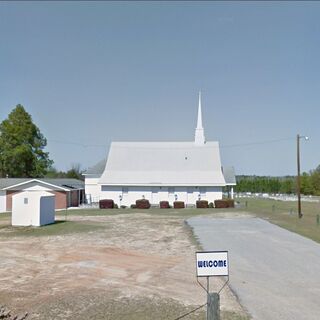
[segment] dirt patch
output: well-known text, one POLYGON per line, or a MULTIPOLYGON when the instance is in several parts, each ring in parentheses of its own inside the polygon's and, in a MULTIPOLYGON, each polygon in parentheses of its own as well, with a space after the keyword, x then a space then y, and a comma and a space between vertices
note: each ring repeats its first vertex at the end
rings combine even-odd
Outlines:
MULTIPOLYGON (((173 319, 180 314, 202 304, 206 301, 205 293, 196 282, 195 271, 195 253, 198 244, 190 238, 190 232, 182 217, 171 217, 138 213, 133 215, 123 214, 112 216, 74 216, 67 218, 72 221, 100 225, 93 231, 36 237, 30 236, 0 237, 0 303, 6 305, 17 313, 26 312, 30 313, 29 319, 173 319)), ((241 319, 245 314, 232 292, 226 287, 221 294, 221 307, 225 315, 225 319, 241 319)), ((203 319, 203 311, 201 310, 187 319, 203 319)), ((222 284, 217 281, 211 284, 218 287, 222 284)))

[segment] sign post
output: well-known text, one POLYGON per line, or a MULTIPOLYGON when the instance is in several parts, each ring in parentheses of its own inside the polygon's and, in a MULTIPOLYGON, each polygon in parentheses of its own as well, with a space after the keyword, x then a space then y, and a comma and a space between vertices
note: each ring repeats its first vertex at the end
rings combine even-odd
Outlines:
POLYGON ((196 264, 197 280, 200 285, 207 293, 207 320, 220 320, 220 298, 219 294, 229 280, 229 268, 228 251, 207 251, 205 252, 196 252, 196 264), (209 279, 214 276, 220 276, 227 277, 227 280, 219 291, 220 292, 214 292, 210 294, 210 284, 209 279), (207 289, 200 283, 198 279, 200 277, 206 277, 207 281, 207 289))

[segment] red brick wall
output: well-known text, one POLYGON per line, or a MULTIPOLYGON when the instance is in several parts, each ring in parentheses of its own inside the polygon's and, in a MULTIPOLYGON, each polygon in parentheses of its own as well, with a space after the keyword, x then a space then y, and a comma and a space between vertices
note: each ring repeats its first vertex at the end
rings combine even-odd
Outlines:
POLYGON ((7 211, 11 211, 12 209, 12 196, 15 194, 21 192, 19 191, 7 191, 6 194, 6 203, 7 211))
POLYGON ((50 191, 51 194, 52 192, 55 196, 55 209, 63 209, 67 207, 67 192, 65 191, 50 191))
MULTIPOLYGON (((67 204, 67 195, 66 191, 47 191, 55 195, 55 209, 62 209, 66 208, 67 204)), ((20 190, 16 190, 14 191, 7 191, 7 196, 6 194, 7 200, 7 204, 6 202, 7 207, 7 211, 11 211, 12 209, 12 196, 17 193, 21 192, 20 190)))
POLYGON ((79 191, 78 190, 74 190, 70 192, 71 194, 71 206, 74 207, 78 207, 79 203, 77 202, 79 202, 78 198, 79 194, 79 191))

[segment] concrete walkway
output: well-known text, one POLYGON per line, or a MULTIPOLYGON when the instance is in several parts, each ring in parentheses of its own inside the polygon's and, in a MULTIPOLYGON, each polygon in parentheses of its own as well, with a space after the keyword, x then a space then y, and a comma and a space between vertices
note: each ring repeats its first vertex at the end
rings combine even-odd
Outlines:
POLYGON ((229 250, 230 285, 238 296, 241 303, 255 320, 296 320, 320 320, 320 245, 310 240, 257 218, 242 218, 228 219, 200 217, 195 217, 188 220, 189 225, 194 229, 194 233, 198 238, 204 250, 229 250))

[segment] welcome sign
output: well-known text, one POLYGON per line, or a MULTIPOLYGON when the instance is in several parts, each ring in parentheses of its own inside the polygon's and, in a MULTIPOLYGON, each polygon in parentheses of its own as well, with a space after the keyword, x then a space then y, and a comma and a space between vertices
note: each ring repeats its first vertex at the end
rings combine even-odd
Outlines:
POLYGON ((207 252, 196 252, 196 263, 197 277, 212 276, 229 276, 229 270, 228 251, 209 251, 207 252))

